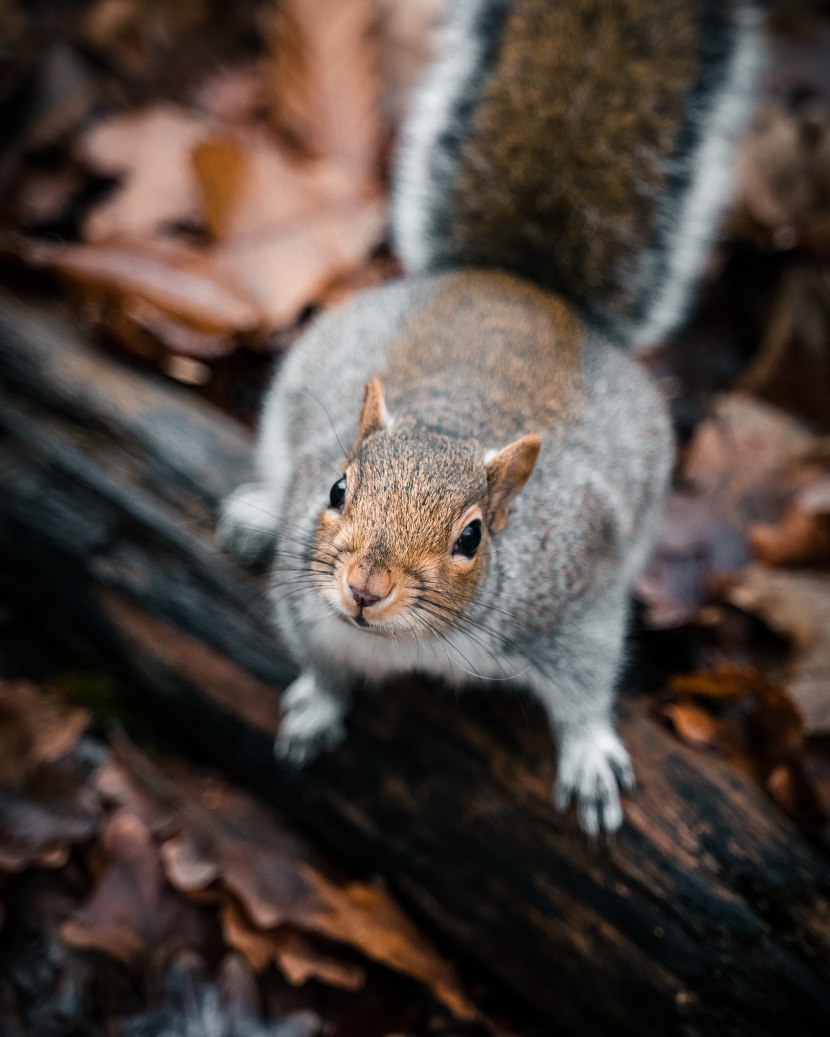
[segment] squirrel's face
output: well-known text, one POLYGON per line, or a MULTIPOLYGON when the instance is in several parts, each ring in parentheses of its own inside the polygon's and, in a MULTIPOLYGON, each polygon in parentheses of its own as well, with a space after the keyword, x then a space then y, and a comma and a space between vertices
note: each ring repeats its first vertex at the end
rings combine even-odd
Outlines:
POLYGON ((505 524, 509 502, 528 478, 538 455, 539 437, 528 436, 488 459, 479 443, 467 443, 421 428, 405 420, 390 427, 378 381, 369 382, 362 410, 356 451, 343 476, 334 482, 323 502, 310 554, 313 582, 324 600, 343 621, 374 633, 423 637, 440 633, 458 623, 472 601, 487 564, 492 535, 505 524))

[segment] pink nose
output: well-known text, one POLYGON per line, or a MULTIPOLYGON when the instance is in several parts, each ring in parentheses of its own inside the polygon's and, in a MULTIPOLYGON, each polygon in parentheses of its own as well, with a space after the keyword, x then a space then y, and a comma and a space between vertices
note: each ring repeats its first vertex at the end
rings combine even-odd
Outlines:
POLYGON ((382 600, 381 596, 372 593, 364 586, 360 587, 353 584, 349 583, 349 589, 356 604, 362 608, 372 605, 382 600))

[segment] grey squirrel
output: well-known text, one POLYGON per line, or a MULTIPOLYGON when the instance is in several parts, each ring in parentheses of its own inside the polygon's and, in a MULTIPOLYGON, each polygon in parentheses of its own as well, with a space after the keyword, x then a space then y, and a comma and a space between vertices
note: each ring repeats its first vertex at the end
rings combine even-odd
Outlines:
POLYGON ((242 487, 224 506, 219 532, 228 545, 248 557, 273 548, 271 596, 276 624, 301 673, 285 693, 276 753, 299 765, 344 736, 351 686, 417 670, 455 686, 477 684, 531 692, 547 710, 558 751, 556 804, 563 809, 575 798, 584 831, 617 830, 623 818, 618 789, 634 783, 630 759, 613 726, 613 694, 622 659, 630 590, 656 538, 674 452, 670 426, 659 394, 619 346, 656 340, 682 319, 727 194, 733 145, 751 110, 752 83, 761 55, 756 9, 748 3, 688 0, 454 0, 445 26, 443 47, 415 103, 395 176, 393 231, 407 275, 325 314, 290 352, 265 401, 256 455, 259 482, 242 487))

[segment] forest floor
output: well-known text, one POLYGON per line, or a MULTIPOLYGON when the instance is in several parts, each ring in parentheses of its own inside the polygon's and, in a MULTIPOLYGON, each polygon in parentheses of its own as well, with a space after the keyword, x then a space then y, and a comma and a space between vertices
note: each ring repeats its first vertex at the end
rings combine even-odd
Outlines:
MULTIPOLYGON (((386 235, 389 158, 413 83, 428 57, 441 0, 242 0, 75 0, 3 3, 0 11, 0 279, 32 304, 58 300, 103 347, 203 398, 250 427, 272 370, 315 313, 399 272, 386 235)), ((84 664, 73 646, 54 642, 14 598, 1 598, 0 614, 0 1033, 12 1035, 197 1034, 364 1037, 537 1033, 520 1008, 440 946, 406 914, 376 876, 350 874, 249 792, 149 729, 139 711, 123 714, 111 677, 84 664)), ((780 6, 759 116, 742 144, 737 188, 699 306, 684 332, 641 357, 670 401, 681 448, 660 547, 639 587, 628 686, 678 738, 747 771, 805 838, 830 853, 830 21, 808 3, 780 6)))

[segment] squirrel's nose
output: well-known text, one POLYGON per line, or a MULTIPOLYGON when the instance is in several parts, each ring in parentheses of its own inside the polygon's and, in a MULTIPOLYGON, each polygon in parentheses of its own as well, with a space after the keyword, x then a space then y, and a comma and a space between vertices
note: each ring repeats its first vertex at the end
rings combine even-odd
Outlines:
POLYGON ((382 600, 382 596, 370 592, 366 586, 358 586, 350 582, 348 585, 352 596, 357 605, 361 607, 366 607, 374 604, 382 600))

